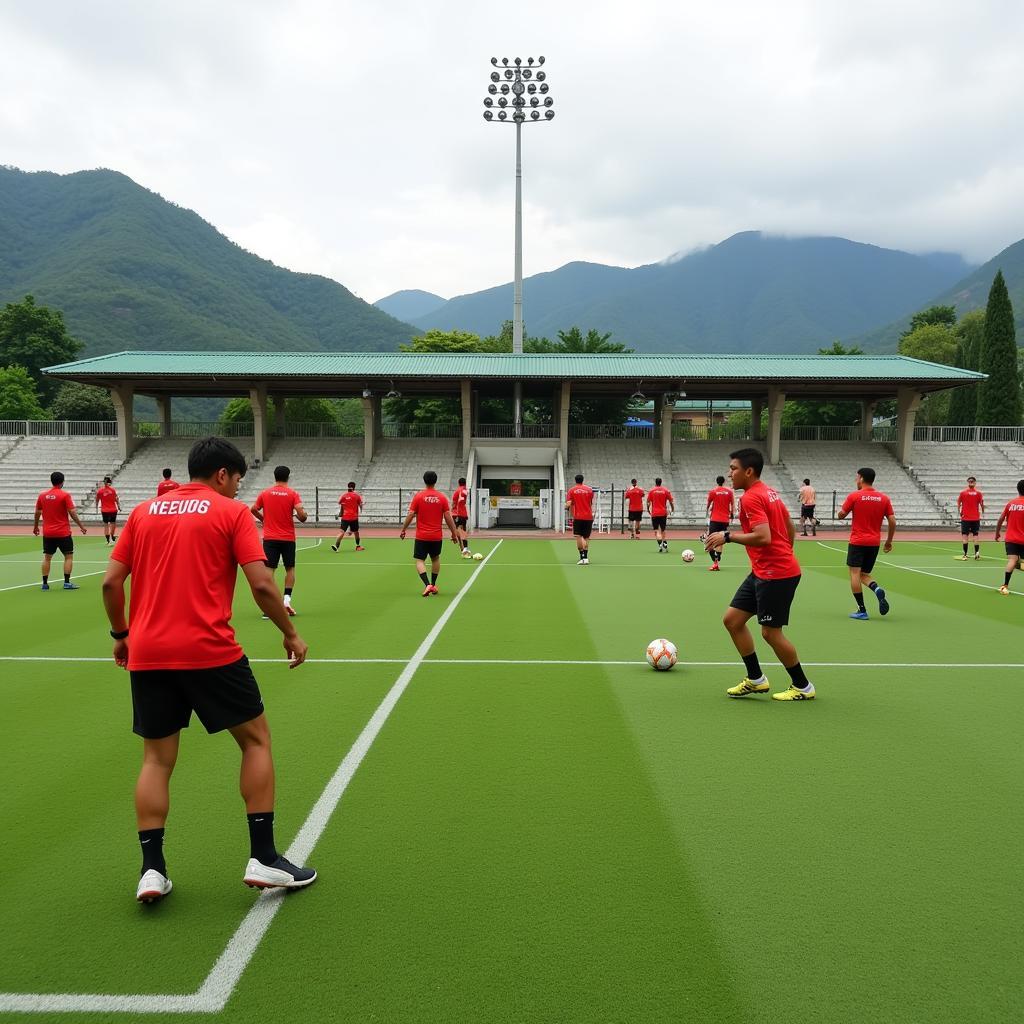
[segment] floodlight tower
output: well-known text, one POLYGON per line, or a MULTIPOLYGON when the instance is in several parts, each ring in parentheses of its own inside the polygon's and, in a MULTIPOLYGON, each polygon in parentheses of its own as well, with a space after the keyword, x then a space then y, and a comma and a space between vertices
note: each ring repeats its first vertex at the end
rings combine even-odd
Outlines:
POLYGON ((522 284, 522 193, 521 128, 526 123, 548 121, 554 118, 553 99, 548 95, 549 89, 543 68, 545 57, 527 58, 524 65, 523 58, 490 58, 495 69, 490 74, 489 94, 484 100, 484 119, 489 122, 514 124, 516 129, 515 249, 514 313, 513 320, 513 353, 523 353, 522 284))

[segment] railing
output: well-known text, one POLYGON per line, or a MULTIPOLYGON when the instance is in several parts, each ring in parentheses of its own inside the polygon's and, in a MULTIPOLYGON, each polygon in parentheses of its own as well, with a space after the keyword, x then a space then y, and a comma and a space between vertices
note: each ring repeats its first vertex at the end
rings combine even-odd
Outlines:
POLYGON ((645 426, 618 424, 578 424, 570 424, 569 433, 571 438, 585 440, 628 439, 653 439, 656 429, 652 426, 645 426))
POLYGON ((462 428, 461 423, 448 423, 392 422, 382 424, 382 437, 389 438, 427 439, 445 439, 460 438, 462 434, 462 428))
MULTIPOLYGON (((477 425, 473 432, 473 436, 481 438, 495 439, 504 438, 516 438, 515 425, 510 423, 490 424, 481 423, 477 425)), ((519 437, 530 439, 546 439, 556 437, 554 423, 522 423, 519 437)))
POLYGON ((117 421, 39 420, 0 420, 0 436, 29 437, 117 437, 117 421))
POLYGON ((1000 426, 919 426, 914 429, 914 441, 971 443, 1006 442, 1024 444, 1024 427, 1000 426))
POLYGON ((271 431, 271 436, 287 438, 310 439, 360 438, 364 435, 361 421, 357 426, 348 426, 333 422, 305 421, 286 421, 283 430, 279 432, 276 428, 271 431))

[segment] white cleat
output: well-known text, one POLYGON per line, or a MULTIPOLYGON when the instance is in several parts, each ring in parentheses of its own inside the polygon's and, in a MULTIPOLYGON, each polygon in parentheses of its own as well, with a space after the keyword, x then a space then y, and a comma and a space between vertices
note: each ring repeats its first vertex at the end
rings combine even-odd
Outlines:
POLYGON ((283 888, 292 889, 306 887, 316 880, 318 874, 314 869, 296 866, 280 855, 271 865, 266 865, 252 857, 248 862, 243 880, 245 885, 254 888, 283 888))
POLYGON ((136 896, 138 902, 149 904, 160 900, 172 891, 173 886, 171 880, 154 869, 150 869, 143 874, 138 885, 136 896))

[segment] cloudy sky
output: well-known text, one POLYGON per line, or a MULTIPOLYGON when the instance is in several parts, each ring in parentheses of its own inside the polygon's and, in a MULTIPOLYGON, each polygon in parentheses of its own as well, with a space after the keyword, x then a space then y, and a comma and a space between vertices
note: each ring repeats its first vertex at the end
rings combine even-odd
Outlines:
POLYGON ((556 118, 524 129, 525 274, 538 273, 578 259, 632 266, 719 241, 736 231, 756 228, 787 234, 834 234, 910 251, 955 250, 980 263, 1024 235, 1024 90, 1021 83, 1024 7, 1018 0, 737 0, 724 4, 653 0, 480 4, 459 0, 388 0, 379 4, 341 0, 152 0, 148 2, 0 0, 0 164, 62 172, 109 166, 196 212, 243 246, 288 268, 330 275, 370 302, 401 288, 424 288, 448 297, 510 280, 513 255, 514 128, 482 120, 491 56, 545 55, 556 118))

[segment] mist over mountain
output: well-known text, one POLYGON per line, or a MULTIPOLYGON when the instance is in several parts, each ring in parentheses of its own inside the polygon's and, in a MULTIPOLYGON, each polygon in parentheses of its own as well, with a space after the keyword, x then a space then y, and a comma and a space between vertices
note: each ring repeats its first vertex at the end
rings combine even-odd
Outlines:
POLYGON ((408 322, 416 318, 425 316, 444 305, 447 300, 440 296, 430 292, 413 289, 411 290, 401 290, 376 301, 372 304, 394 318, 408 322))

